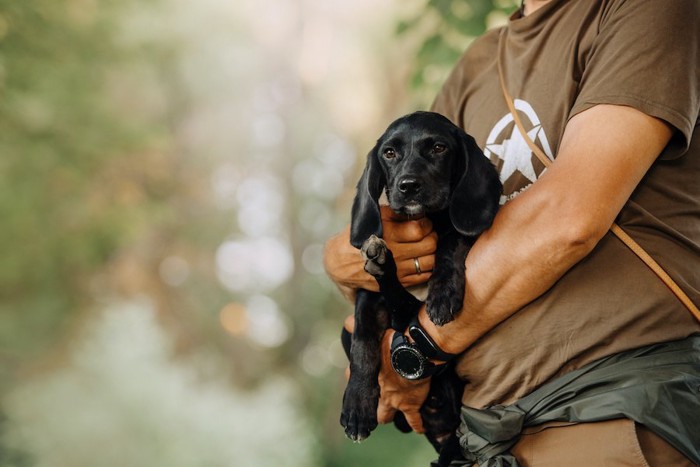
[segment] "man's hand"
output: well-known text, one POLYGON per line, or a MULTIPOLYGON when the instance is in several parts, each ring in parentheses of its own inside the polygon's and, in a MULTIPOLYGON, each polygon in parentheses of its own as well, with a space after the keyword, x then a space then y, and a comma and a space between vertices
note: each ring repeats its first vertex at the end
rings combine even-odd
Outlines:
POLYGON ((390 329, 385 333, 382 343, 382 363, 378 379, 380 386, 380 397, 377 414, 378 423, 390 423, 394 418, 396 411, 402 411, 408 423, 416 433, 425 433, 420 413, 420 409, 427 397, 430 387, 430 378, 412 381, 404 378, 396 373, 391 365, 390 354, 390 346, 394 330, 390 329))
MULTIPOLYGON (((381 206, 383 229, 383 238, 393 255, 397 266, 397 274, 400 281, 404 286, 418 285, 427 281, 434 266, 434 255, 437 243, 437 235, 433 230, 431 220, 424 218, 408 220, 395 214, 388 206, 381 206), (419 263, 421 274, 416 271, 415 258, 419 263)), ((343 231, 328 240, 325 246, 324 257, 324 265, 329 276, 348 295, 350 290, 361 288, 378 292, 378 285, 375 279, 364 270, 364 260, 359 251, 350 244, 350 229, 348 225, 343 231)))

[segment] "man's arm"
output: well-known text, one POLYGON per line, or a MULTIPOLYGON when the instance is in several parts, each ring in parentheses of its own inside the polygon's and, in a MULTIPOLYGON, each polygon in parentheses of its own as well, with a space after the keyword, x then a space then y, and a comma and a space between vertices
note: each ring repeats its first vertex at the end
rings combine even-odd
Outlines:
MULTIPOLYGON (((672 131, 664 122, 630 107, 607 105, 598 105, 575 116, 568 123, 555 161, 529 189, 501 208, 496 217, 493 226, 478 239, 466 259, 466 285, 464 307, 453 322, 438 328, 428 319, 424 307, 419 316, 422 325, 444 351, 458 353, 465 350, 479 338, 549 289, 566 271, 587 255, 605 234, 639 182, 671 138, 672 131)), ((382 371, 382 379, 387 388, 381 391, 393 397, 380 400, 380 421, 385 421, 394 410, 418 412, 411 382, 403 380, 389 369, 382 371)))

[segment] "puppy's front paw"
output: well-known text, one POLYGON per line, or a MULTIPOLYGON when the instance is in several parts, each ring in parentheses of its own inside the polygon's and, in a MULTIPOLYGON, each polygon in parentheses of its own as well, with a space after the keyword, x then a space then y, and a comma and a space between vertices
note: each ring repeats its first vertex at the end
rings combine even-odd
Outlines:
POLYGON ((441 288, 431 287, 426 302, 426 310, 428 315, 432 322, 439 326, 441 326, 453 320, 455 316, 461 309, 463 305, 463 292, 459 293, 454 288, 448 287, 441 288))
POLYGON ((364 242, 361 248, 362 255, 365 260, 364 270, 373 276, 382 276, 385 272, 385 266, 389 252, 387 245, 382 239, 374 235, 372 235, 364 242))

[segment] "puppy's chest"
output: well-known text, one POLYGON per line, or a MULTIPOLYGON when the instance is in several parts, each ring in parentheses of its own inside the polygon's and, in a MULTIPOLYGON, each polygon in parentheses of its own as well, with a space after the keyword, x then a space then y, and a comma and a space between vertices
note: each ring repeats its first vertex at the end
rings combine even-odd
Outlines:
POLYGON ((427 283, 423 284, 409 287, 407 289, 411 294, 419 300, 425 302, 428 292, 428 284, 427 283))

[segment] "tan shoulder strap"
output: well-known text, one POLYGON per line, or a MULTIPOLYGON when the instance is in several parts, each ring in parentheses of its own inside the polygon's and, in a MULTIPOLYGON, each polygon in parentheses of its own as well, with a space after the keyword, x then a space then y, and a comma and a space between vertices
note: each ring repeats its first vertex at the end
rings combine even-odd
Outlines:
MULTIPOLYGON (((664 283, 693 315, 700 322, 700 311, 687 295, 655 260, 633 239, 620 227, 615 222, 609 230, 617 237, 645 263, 664 283)), ((551 161, 537 145, 532 140, 528 135, 515 108, 514 102, 506 87, 502 63, 503 59, 505 29, 501 31, 499 39, 497 61, 499 80, 502 92, 515 123, 519 131, 531 150, 535 154, 545 167, 551 166, 551 161)))

